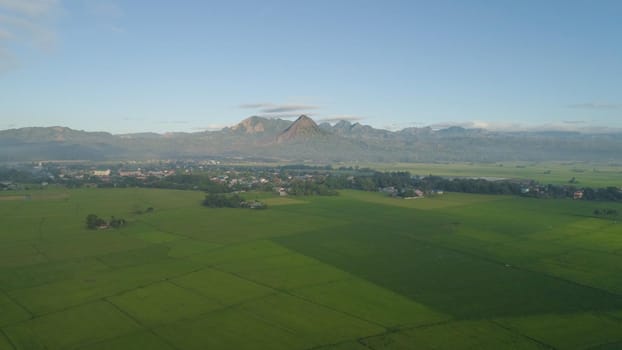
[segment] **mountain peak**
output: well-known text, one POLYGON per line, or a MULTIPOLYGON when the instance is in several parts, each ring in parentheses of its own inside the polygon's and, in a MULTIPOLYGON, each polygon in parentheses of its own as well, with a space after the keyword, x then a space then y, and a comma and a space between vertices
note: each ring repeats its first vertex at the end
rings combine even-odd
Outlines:
POLYGON ((245 119, 231 128, 231 130, 236 131, 240 131, 249 134, 259 133, 265 131, 265 123, 268 119, 256 116, 252 116, 245 119))
POLYGON ((301 115, 287 128, 277 137, 277 142, 280 143, 297 139, 304 138, 309 138, 316 135, 320 135, 324 133, 319 127, 312 119, 305 115, 301 115))

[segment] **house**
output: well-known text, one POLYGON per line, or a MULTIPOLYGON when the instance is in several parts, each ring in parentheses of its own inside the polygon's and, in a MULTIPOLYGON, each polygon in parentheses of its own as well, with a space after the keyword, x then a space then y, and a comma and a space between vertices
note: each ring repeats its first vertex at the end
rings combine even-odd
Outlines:
POLYGON ((15 190, 17 186, 12 182, 10 181, 1 181, 0 184, 0 189, 5 190, 15 190))
POLYGON ((131 171, 121 171, 121 169, 119 172, 119 176, 124 177, 140 177, 143 175, 141 170, 131 171))
POLYGON ((105 170, 93 170, 92 173, 93 176, 103 177, 110 176, 111 172, 111 170, 109 169, 105 170))
POLYGON ((579 190, 574 192, 573 197, 574 200, 578 200, 583 198, 584 192, 581 190, 579 190))
POLYGON ((393 195, 397 194, 398 190, 393 186, 389 186, 381 188, 378 190, 383 193, 390 194, 388 195, 393 195))

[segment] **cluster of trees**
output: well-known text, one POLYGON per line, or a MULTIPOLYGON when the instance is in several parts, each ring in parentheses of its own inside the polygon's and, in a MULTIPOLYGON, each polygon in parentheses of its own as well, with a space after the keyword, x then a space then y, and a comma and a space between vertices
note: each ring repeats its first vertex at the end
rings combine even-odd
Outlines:
POLYGON ((338 194, 336 190, 332 188, 325 182, 319 182, 300 180, 295 180, 291 182, 288 191, 289 195, 311 195, 330 196, 338 194))
POLYGON ((398 195, 406 195, 413 192, 414 189, 419 189, 425 192, 429 192, 435 190, 440 190, 454 192, 475 193, 496 194, 521 194, 522 185, 517 183, 502 181, 490 181, 483 179, 478 179, 458 178, 452 179, 436 176, 418 177, 414 177, 408 172, 374 172, 369 175, 345 176, 332 176, 327 179, 325 183, 330 190, 339 189, 354 189, 368 191, 376 191, 381 188, 392 187, 398 189, 398 195))
POLYGON ((9 168, 0 167, 0 181, 8 181, 24 183, 35 183, 41 181, 41 177, 33 175, 31 172, 9 168))
POLYGON ((596 216, 603 216, 614 217, 618 215, 618 213, 616 209, 606 208, 602 209, 595 209, 592 213, 596 216))
POLYGON ((491 194, 503 194, 507 195, 511 194, 518 195, 522 194, 523 185, 514 182, 502 181, 491 181, 483 179, 458 178, 452 179, 444 178, 436 176, 427 176, 429 177, 414 179, 413 184, 414 186, 426 191, 433 190, 440 190, 452 192, 491 194))
POLYGON ((203 201, 203 205, 212 208, 239 208, 262 209, 267 209, 267 205, 265 203, 255 200, 251 201, 247 201, 243 198, 237 194, 208 193, 203 201))
POLYGON ((113 216, 108 220, 103 219, 98 216, 94 214, 89 214, 86 218, 86 225, 88 229, 112 228, 118 228, 126 224, 126 220, 122 218, 116 218, 113 216))
POLYGON ((583 198, 587 200, 592 200, 613 201, 622 201, 622 191, 615 187, 598 188, 594 189, 587 187, 583 189, 584 195, 583 193, 583 198))
POLYGON ((492 181, 484 179, 464 178, 447 178, 438 176, 414 177, 408 172, 375 172, 371 174, 351 176, 343 175, 330 175, 323 184, 330 190, 343 189, 355 189, 369 191, 376 191, 381 188, 392 187, 398 190, 397 195, 406 196, 411 193, 413 189, 419 189, 425 192, 439 190, 453 192, 488 194, 515 195, 542 198, 573 198, 575 191, 583 191, 583 200, 606 201, 622 201, 622 190, 615 187, 597 188, 584 187, 580 188, 573 185, 541 185, 534 181, 525 181, 521 182, 511 181, 492 181))
POLYGON ((169 176, 159 179, 159 178, 147 179, 146 185, 147 187, 176 189, 191 190, 191 189, 211 192, 212 193, 224 193, 230 191, 226 185, 211 181, 209 176, 206 174, 178 174, 169 176))

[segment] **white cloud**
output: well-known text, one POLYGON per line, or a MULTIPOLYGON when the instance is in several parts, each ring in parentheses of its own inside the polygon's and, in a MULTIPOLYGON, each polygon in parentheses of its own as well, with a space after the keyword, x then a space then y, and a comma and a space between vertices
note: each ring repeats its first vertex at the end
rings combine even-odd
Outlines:
POLYGON ((195 127, 191 128, 192 130, 197 131, 218 131, 223 129, 226 127, 231 126, 227 124, 219 124, 215 123, 217 124, 209 124, 205 126, 201 127, 195 127))
POLYGON ((19 59, 12 49, 16 46, 20 47, 30 47, 40 51, 50 51, 56 46, 56 32, 54 27, 54 23, 61 5, 58 0, 0 0, 0 71, 10 69, 19 65, 19 59))
POLYGON ((320 107, 316 105, 302 104, 284 104, 262 103, 249 103, 245 104, 239 105, 240 108, 249 109, 253 109, 257 110, 262 113, 273 114, 293 112, 297 112, 298 111, 302 112, 306 111, 319 109, 320 107))
POLYGON ((357 122, 366 119, 363 117, 351 115, 335 115, 333 116, 329 116, 318 119, 317 122, 322 122, 335 123, 341 121, 357 122))
POLYGON ((428 126, 436 130, 448 128, 454 126, 462 127, 466 129, 483 129, 491 131, 508 132, 540 132, 549 131, 572 132, 597 133, 620 132, 622 128, 599 126, 601 125, 589 125, 584 121, 569 121, 555 122, 540 124, 515 123, 507 122, 466 121, 464 122, 450 122, 433 124, 428 126))
POLYGON ((0 0, 0 7, 12 12, 30 17, 46 16, 52 11, 56 9, 59 4, 59 0, 0 0))
POLYGON ((259 109, 273 106, 273 104, 267 103, 249 103, 247 104, 243 104, 239 105, 239 108, 250 109, 259 109))
POLYGON ((605 110, 622 109, 622 104, 616 103, 609 103, 593 102, 590 102, 586 103, 574 104, 567 106, 570 108, 580 109, 597 110, 605 110))

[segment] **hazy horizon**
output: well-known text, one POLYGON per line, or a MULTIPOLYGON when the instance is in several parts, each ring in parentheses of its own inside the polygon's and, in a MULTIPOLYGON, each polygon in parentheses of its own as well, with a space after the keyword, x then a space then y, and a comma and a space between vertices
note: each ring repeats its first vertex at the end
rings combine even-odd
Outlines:
MULTIPOLYGON (((458 127, 466 129, 479 129, 494 132, 575 132, 589 134, 622 133, 622 128, 597 125, 586 126, 573 123, 525 124, 515 123, 500 123, 494 124, 476 121, 474 122, 451 123, 453 122, 424 125, 417 125, 398 127, 383 126, 377 127, 368 124, 361 120, 337 119, 315 119, 309 115, 318 124, 327 123, 333 126, 342 121, 348 122, 352 125, 356 124, 360 124, 364 126, 370 126, 376 129, 394 132, 410 128, 430 128, 433 130, 440 130, 454 127, 458 127)), ((252 115, 247 117, 229 125, 220 125, 212 127, 200 128, 194 128, 191 130, 178 130, 173 126, 167 130, 154 131, 150 130, 140 130, 125 132, 116 132, 106 129, 91 129, 75 128, 69 125, 30 125, 0 129, 0 131, 15 130, 25 128, 53 128, 57 127, 88 132, 105 132, 115 135, 150 133, 160 134, 179 133, 214 132, 221 131, 235 126, 248 118, 259 117, 268 119, 283 120, 293 122, 299 116, 293 117, 269 117, 252 115)))

